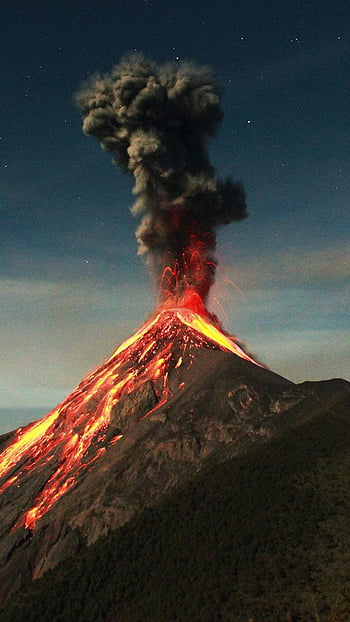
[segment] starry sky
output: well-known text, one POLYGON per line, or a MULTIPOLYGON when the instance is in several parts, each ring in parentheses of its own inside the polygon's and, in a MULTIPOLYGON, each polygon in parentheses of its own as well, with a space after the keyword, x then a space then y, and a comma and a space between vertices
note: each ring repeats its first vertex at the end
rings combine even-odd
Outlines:
POLYGON ((52 409, 95 366, 138 327, 153 310, 157 295, 137 251, 134 230, 137 223, 130 213, 132 180, 112 166, 110 155, 102 152, 96 141, 82 134, 80 114, 73 105, 73 96, 81 82, 96 71, 108 72, 127 51, 140 51, 160 63, 189 59, 212 66, 221 79, 225 117, 218 134, 209 145, 212 163, 221 175, 231 175, 245 186, 250 217, 246 220, 221 229, 218 236, 218 271, 210 307, 219 316, 226 329, 243 340, 262 363, 295 382, 341 377, 350 379, 349 328, 350 233, 349 62, 350 4, 345 0, 276 1, 178 0, 52 0, 2 0, 0 7, 1 24, 0 211, 1 224, 0 303, 0 432, 13 428, 52 409))

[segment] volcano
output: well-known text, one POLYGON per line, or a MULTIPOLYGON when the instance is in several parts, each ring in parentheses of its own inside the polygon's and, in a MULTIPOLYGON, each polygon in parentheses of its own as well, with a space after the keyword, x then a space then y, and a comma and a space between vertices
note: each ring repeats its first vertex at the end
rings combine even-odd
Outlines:
MULTIPOLYGON (((106 75, 92 77, 77 94, 77 103, 82 113, 84 133, 96 137, 104 150, 112 153, 115 163, 135 178, 133 214, 143 216, 136 230, 139 254, 145 257, 159 290, 158 310, 138 331, 119 346, 105 362, 86 377, 66 399, 42 419, 0 437, 0 604, 17 591, 21 597, 33 579, 53 577, 65 561, 80 564, 80 555, 95 549, 103 537, 121 533, 127 542, 116 579, 121 596, 117 597, 114 583, 111 589, 114 609, 108 610, 110 597, 95 596, 98 610, 91 612, 88 600, 109 549, 96 564, 85 593, 78 596, 66 611, 48 613, 48 602, 42 607, 40 617, 31 603, 23 612, 1 609, 1 620, 133 620, 247 620, 233 616, 230 603, 240 579, 245 593, 250 569, 234 556, 241 538, 252 559, 260 547, 248 548, 269 514, 265 506, 259 509, 252 534, 242 532, 256 496, 263 504, 264 494, 255 494, 256 470, 245 483, 236 467, 225 468, 233 460, 242 460, 242 471, 252 472, 248 456, 256 458, 258 447, 268 451, 278 439, 288 439, 291 432, 336 415, 336 430, 349 433, 348 411, 350 384, 341 380, 297 385, 265 368, 243 349, 240 343, 224 331, 216 317, 207 310, 209 291, 215 277, 217 228, 247 217, 244 188, 232 179, 222 180, 210 163, 206 140, 214 135, 222 116, 219 86, 210 69, 187 62, 160 66, 137 53, 125 58, 106 75), (168 564, 168 582, 151 606, 147 600, 166 575, 168 544, 161 534, 167 525, 175 539, 185 517, 196 524, 191 542, 182 530, 182 548, 176 542, 174 564, 168 564), (185 492, 199 481, 215 481, 209 498, 221 508, 219 516, 195 513, 196 507, 178 511, 183 496, 202 504, 210 490, 200 485, 196 496, 185 492), (173 494, 171 509, 165 511, 162 528, 154 532, 154 526, 142 522, 140 547, 136 549, 132 531, 144 511, 152 511, 173 494), (206 555, 217 562, 200 577, 202 559, 193 566, 189 557, 183 566, 181 556, 191 547, 195 558, 203 545, 207 526, 211 542, 206 555), (153 533, 153 542, 161 553, 156 564, 149 563, 156 551, 152 550, 146 561, 154 581, 149 590, 143 567, 135 572, 135 561, 148 546, 147 533, 153 533), (191 570, 191 577, 181 586, 173 568, 191 570), (214 610, 199 612, 209 594, 214 594, 214 610), (144 589, 147 603, 136 614, 135 600, 144 589), (244 521, 232 521, 240 508, 247 509, 244 521), (170 611, 168 593, 179 586, 170 611), (231 473, 235 472, 242 485, 234 488, 231 473), (224 465, 225 478, 213 477, 224 465), (185 603, 187 591, 194 584, 191 598, 185 603), (190 618, 183 614, 197 603, 190 618), (220 484, 225 480, 225 494, 220 493, 220 484), (217 548, 223 533, 224 546, 217 548), (226 613, 216 614, 226 605, 226 613)), ((264 570, 274 555, 261 544, 264 553, 258 565, 264 570)), ((282 457, 274 453, 272 476, 288 454, 288 441, 282 457)), ((322 435, 320 447, 328 452, 328 438, 322 435)), ((265 462, 265 451, 261 451, 257 464, 265 462)), ((257 592, 257 582, 252 579, 252 593, 257 592)), ((349 576, 344 563, 343 574, 349 576)))
POLYGON ((322 393, 322 406, 340 402, 349 396, 349 384, 343 381, 328 381, 326 390, 323 383, 306 383, 296 385, 261 366, 231 337, 222 330, 215 318, 181 307, 161 309, 132 336, 119 346, 105 362, 86 377, 66 399, 43 419, 1 437, 0 475, 1 494, 0 517, 0 591, 2 600, 31 580, 40 576, 66 558, 127 522, 143 508, 153 504, 171 489, 200 472, 210 460, 220 461, 229 455, 241 455, 257 444, 264 444, 284 433, 286 428, 297 426, 319 408, 322 393))

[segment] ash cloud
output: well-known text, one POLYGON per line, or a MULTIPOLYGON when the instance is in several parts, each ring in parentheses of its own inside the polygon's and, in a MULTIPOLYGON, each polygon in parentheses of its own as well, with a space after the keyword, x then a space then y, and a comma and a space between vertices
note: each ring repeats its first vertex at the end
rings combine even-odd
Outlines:
POLYGON ((111 152, 117 165, 134 176, 135 184, 133 191, 137 198, 132 208, 133 214, 142 214, 142 219, 136 231, 139 253, 146 256, 148 262, 160 281, 163 298, 172 297, 177 300, 189 291, 195 292, 204 302, 215 274, 216 228, 247 216, 244 189, 230 179, 220 181, 210 163, 207 150, 207 139, 214 135, 223 116, 218 85, 210 69, 187 62, 176 64, 157 65, 140 54, 126 56, 108 75, 96 75, 83 84, 75 99, 83 114, 83 132, 97 138, 103 150, 111 152))

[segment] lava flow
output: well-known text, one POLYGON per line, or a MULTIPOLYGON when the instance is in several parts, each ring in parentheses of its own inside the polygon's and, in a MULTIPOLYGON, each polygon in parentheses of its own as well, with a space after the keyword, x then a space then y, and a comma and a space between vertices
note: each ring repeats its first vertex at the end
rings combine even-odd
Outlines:
POLYGON ((106 450, 108 446, 113 445, 123 437, 123 430, 114 431, 109 429, 113 409, 125 396, 138 389, 147 381, 152 383, 158 402, 143 418, 166 403, 170 395, 174 395, 174 387, 182 391, 184 382, 176 384, 176 376, 181 368, 187 368, 192 364, 194 349, 203 347, 228 351, 251 362, 255 363, 248 355, 207 316, 198 314, 187 308, 178 307, 171 309, 164 308, 134 334, 118 347, 109 359, 87 376, 67 398, 49 414, 39 421, 17 430, 14 440, 6 447, 0 458, 0 492, 24 485, 31 472, 43 473, 44 481, 40 485, 31 505, 15 523, 15 527, 22 526, 32 530, 37 522, 77 481, 82 472, 93 464, 106 450), (170 374, 174 378, 171 389, 169 382, 170 374))

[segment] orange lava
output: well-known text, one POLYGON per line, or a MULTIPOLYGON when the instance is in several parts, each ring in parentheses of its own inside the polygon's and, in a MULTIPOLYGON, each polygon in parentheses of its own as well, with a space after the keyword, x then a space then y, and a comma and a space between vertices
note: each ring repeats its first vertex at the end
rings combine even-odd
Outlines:
MULTIPOLYGON (((184 355, 192 349, 202 347, 228 351, 250 362, 255 363, 237 344, 216 325, 201 305, 200 313, 194 311, 191 303, 187 307, 163 308, 134 334, 121 344, 105 362, 86 377, 66 399, 44 418, 24 428, 19 428, 13 439, 0 456, 0 493, 14 486, 25 485, 34 469, 43 474, 41 483, 35 497, 14 526, 23 526, 33 530, 37 521, 69 490, 74 486, 84 470, 91 467, 102 455, 108 446, 113 445, 123 438, 123 434, 106 435, 114 408, 125 396, 142 386, 145 381, 152 381, 159 400, 156 406, 142 417, 143 419, 167 402, 169 394, 169 373, 178 374, 188 362, 184 355)), ((183 389, 185 382, 178 382, 178 390, 183 389)), ((195 295, 195 309, 198 301, 195 295)))

